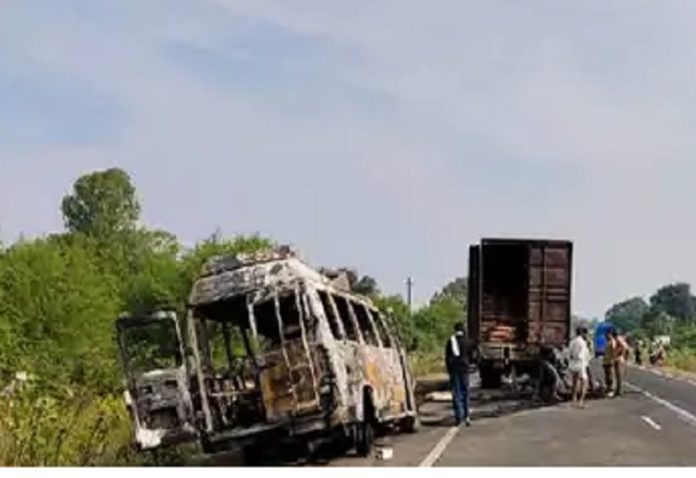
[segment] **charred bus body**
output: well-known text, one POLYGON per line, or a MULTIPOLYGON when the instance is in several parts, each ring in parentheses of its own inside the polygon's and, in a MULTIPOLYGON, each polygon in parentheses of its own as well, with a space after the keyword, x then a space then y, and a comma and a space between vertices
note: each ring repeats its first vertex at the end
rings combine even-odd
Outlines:
POLYGON ((483 239, 480 244, 469 247, 469 279, 468 328, 470 336, 479 342, 482 360, 480 366, 482 385, 487 388, 499 387, 503 372, 511 370, 519 374, 526 373, 534 374, 536 361, 542 348, 561 349, 568 344, 570 337, 572 268, 572 243, 567 241, 512 239, 483 239))
POLYGON ((308 266, 287 249, 250 257, 222 257, 209 261, 192 290, 182 331, 171 314, 139 318, 118 319, 119 342, 128 383, 127 399, 132 413, 136 440, 141 448, 153 448, 193 437, 199 438, 207 451, 223 450, 233 445, 252 444, 269 437, 309 438, 336 434, 351 439, 360 454, 370 453, 375 426, 393 422, 412 432, 418 424, 414 394, 415 386, 404 351, 390 324, 369 300, 336 287, 332 281, 308 266), (145 337, 144 327, 152 327, 153 323, 165 324, 156 329, 160 336, 175 336, 176 340, 166 353, 150 351, 148 357, 170 355, 169 367, 146 370, 134 366, 133 337, 145 337))

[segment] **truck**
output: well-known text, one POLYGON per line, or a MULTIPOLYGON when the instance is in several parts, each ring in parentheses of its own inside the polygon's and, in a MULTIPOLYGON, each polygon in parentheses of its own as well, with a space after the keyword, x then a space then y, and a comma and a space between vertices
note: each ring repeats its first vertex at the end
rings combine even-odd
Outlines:
POLYGON ((126 386, 125 399, 131 415, 136 446, 145 451, 193 440, 199 442, 204 451, 211 453, 232 449, 252 450, 265 444, 289 441, 310 443, 316 440, 339 439, 365 456, 371 452, 376 429, 389 425, 411 433, 418 427, 414 380, 404 349, 392 321, 368 299, 347 289, 339 278, 333 280, 307 265, 293 250, 283 247, 250 255, 221 256, 208 261, 191 289, 183 321, 172 311, 156 311, 142 315, 124 315, 115 322, 126 386))
POLYGON ((606 345, 606 336, 607 332, 611 330, 615 327, 612 322, 606 320, 599 323, 596 327, 594 333, 594 350, 596 358, 604 356, 606 345))
POLYGON ((570 339, 573 242, 562 240, 484 238, 479 243, 469 247, 469 276, 467 321, 468 335, 478 344, 480 357, 479 370, 483 389, 500 387, 503 374, 535 376, 539 354, 544 348, 560 350, 567 346, 570 339))

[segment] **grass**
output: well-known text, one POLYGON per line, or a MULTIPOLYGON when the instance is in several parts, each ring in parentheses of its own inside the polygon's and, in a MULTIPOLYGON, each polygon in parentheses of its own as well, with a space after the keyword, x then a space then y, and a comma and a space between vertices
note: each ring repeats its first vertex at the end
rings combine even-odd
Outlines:
POLYGON ((444 357, 441 353, 427 352, 416 352, 410 355, 410 359, 413 372, 416 377, 425 377, 427 376, 445 373, 444 357))
POLYGON ((137 459, 130 445, 131 434, 129 417, 120 396, 91 396, 84 393, 70 392, 62 396, 50 395, 28 385, 11 396, 0 398, 0 466, 83 466, 131 464, 137 459))
POLYGON ((670 350, 667 357, 667 364, 672 367, 689 372, 696 372, 696 350, 689 348, 683 348, 679 349, 670 350))

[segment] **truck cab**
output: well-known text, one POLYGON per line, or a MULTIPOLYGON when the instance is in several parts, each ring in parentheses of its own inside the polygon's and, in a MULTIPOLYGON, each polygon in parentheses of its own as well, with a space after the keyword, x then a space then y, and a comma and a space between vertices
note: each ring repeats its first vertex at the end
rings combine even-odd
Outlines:
POLYGON ((190 440, 197 436, 193 421, 193 410, 184 351, 176 315, 174 312, 157 312, 150 315, 131 316, 127 314, 117 319, 116 324, 120 356, 126 383, 124 398, 134 426, 136 446, 142 450, 151 449, 190 440))

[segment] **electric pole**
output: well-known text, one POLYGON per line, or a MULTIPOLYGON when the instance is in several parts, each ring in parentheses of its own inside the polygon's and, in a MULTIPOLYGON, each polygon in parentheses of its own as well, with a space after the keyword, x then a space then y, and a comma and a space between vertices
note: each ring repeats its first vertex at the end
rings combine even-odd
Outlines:
POLYGON ((412 299, 413 279, 409 276, 406 281, 407 289, 407 302, 409 313, 413 312, 412 311, 412 299))

